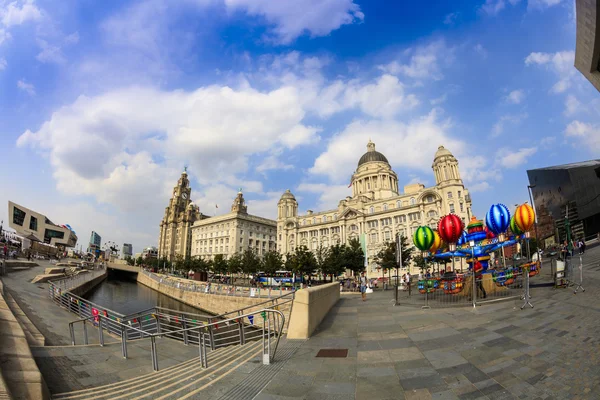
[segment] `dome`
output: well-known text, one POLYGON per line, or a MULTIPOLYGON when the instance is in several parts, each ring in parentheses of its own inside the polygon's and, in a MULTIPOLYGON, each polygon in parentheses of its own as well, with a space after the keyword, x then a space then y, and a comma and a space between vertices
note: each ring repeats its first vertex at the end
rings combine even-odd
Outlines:
POLYGON ((281 199, 291 199, 295 200, 295 196, 293 195, 289 189, 287 189, 281 197, 281 199))
POLYGON ((369 140, 369 142, 367 145, 367 151, 359 160, 358 164, 359 168, 362 164, 369 162, 384 162, 388 164, 390 163, 385 156, 381 153, 375 150, 375 144, 369 140))
POLYGON ((435 153, 434 160, 444 156, 448 156, 453 157, 452 153, 447 149, 443 146, 439 146, 437 152, 435 153))

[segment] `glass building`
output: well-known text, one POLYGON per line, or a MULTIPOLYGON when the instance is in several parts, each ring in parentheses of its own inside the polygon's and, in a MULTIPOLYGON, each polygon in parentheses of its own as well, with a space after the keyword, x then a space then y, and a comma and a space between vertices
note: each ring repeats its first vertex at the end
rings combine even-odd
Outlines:
POLYGON ((563 242, 567 236, 565 221, 568 217, 572 239, 595 237, 600 231, 600 159, 530 170, 527 172, 533 195, 533 199, 538 219, 538 233, 540 240, 545 242, 546 246, 556 242, 563 242))

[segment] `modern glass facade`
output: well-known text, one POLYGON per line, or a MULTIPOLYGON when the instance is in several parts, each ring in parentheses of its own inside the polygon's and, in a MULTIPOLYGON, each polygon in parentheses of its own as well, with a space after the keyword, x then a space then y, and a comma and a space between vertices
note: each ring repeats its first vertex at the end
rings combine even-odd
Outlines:
POLYGON ((593 160, 583 162, 530 170, 527 171, 530 185, 535 186, 531 189, 538 219, 538 232, 540 239, 549 244, 553 239, 561 242, 566 239, 565 218, 568 218, 573 238, 589 238, 600 232, 600 160, 593 160))

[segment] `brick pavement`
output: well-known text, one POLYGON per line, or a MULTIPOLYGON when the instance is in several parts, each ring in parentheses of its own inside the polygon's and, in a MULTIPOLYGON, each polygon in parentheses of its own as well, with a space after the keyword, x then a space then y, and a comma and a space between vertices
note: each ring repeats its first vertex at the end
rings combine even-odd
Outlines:
POLYGON ((322 323, 315 335, 300 347, 256 398, 260 400, 291 399, 369 399, 595 399, 600 398, 600 357, 598 353, 600 320, 600 247, 589 249, 583 259, 585 292, 574 295, 572 289, 532 288, 534 309, 520 310, 521 300, 487 304, 474 310, 468 307, 424 310, 414 307, 395 307, 390 303, 392 292, 375 292, 363 303, 358 296, 344 296, 322 323), (323 348, 345 348, 349 350, 347 358, 315 358, 316 353, 323 348))

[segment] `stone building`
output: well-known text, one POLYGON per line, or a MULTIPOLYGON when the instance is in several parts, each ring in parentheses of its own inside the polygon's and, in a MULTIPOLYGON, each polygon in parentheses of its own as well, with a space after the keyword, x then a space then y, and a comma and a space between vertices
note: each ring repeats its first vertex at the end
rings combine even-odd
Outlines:
POLYGON ((397 234, 410 238, 419 225, 428 225, 436 229, 440 216, 455 212, 465 223, 471 219, 471 198, 460 176, 457 160, 450 151, 440 146, 435 154, 432 166, 436 184, 430 188, 418 183, 406 185, 402 193, 398 186, 398 177, 383 154, 375 150, 375 144, 369 141, 366 152, 359 160, 351 181, 352 195, 341 200, 336 209, 317 212, 310 210, 304 215, 298 215, 298 203, 289 189, 282 195, 278 203, 277 236, 277 247, 282 254, 289 253, 299 246, 304 245, 314 252, 320 246, 326 247, 339 243, 346 243, 352 238, 363 239, 366 244, 367 254, 367 276, 377 276, 377 268, 374 257, 386 242, 394 240, 397 234))
POLYGON ((600 4, 599 0, 576 0, 576 41, 575 66, 600 92, 600 4))
POLYGON ((215 255, 222 254, 227 259, 235 253, 241 253, 248 249, 253 249, 258 256, 262 256, 268 251, 276 251, 276 237, 277 223, 273 220, 248 214, 247 206, 242 193, 241 188, 231 207, 231 211, 226 214, 196 221, 192 228, 192 242, 191 255, 201 257, 208 260, 213 259, 215 255))
POLYGON ((173 195, 165 209, 165 213, 160 225, 160 229, 158 249, 158 258, 165 258, 170 261, 174 261, 178 255, 185 257, 190 256, 191 252, 191 229, 193 224, 198 220, 208 218, 208 216, 201 214, 198 207, 190 200, 191 190, 186 170, 184 170, 176 185, 173 190, 173 195))

